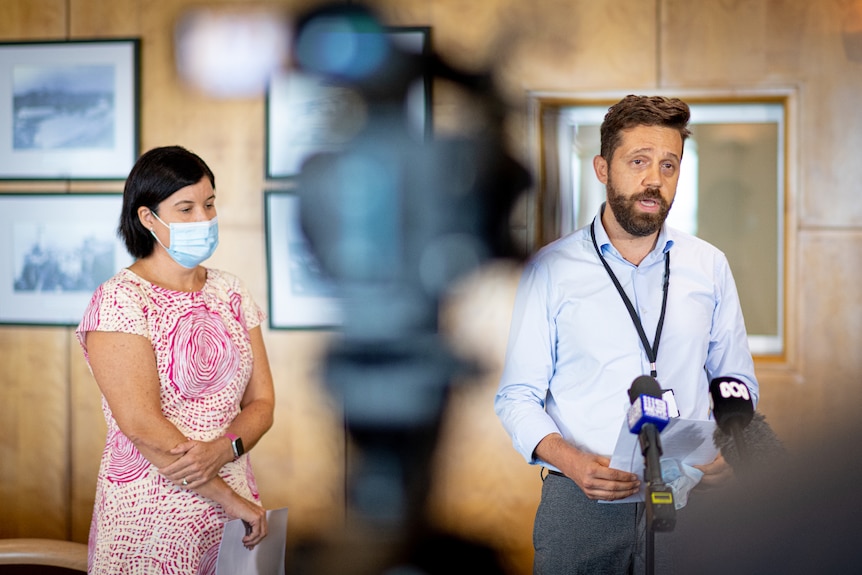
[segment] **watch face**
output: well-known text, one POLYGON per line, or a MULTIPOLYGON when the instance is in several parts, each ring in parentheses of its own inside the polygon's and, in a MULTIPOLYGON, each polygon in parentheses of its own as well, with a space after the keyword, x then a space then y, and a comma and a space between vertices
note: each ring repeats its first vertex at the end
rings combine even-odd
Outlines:
POLYGON ((233 442, 234 452, 235 456, 238 457, 244 454, 244 447, 241 438, 237 437, 233 442))

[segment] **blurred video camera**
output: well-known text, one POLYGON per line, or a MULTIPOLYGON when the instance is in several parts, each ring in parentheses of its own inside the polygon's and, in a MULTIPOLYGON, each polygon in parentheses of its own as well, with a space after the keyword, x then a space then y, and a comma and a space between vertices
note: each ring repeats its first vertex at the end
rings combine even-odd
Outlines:
POLYGON ((467 368, 445 345, 437 333, 440 301, 456 282, 492 258, 518 257, 510 235, 509 216, 517 197, 531 184, 528 172, 504 150, 502 128, 504 109, 489 75, 462 72, 450 66, 430 50, 405 51, 372 13, 361 6, 339 4, 312 11, 297 22, 294 55, 298 69, 350 90, 364 102, 364 125, 340 151, 316 154, 304 162, 298 183, 302 227, 321 266, 337 285, 343 312, 343 328, 328 355, 325 379, 331 391, 341 402, 350 432, 363 451, 363 466, 355 471, 351 500, 365 516, 396 524, 413 515, 426 489, 427 465, 451 379, 467 368), (483 132, 466 137, 434 138, 416 121, 415 94, 440 78, 462 89, 486 115, 483 132))

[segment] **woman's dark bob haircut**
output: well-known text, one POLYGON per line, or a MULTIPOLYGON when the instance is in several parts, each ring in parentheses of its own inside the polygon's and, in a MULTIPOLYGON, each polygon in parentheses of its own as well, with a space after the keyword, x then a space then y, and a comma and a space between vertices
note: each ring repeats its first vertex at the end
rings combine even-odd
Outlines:
POLYGON ((125 183, 118 234, 124 241, 128 251, 136 259, 147 257, 154 251, 154 239, 150 231, 141 224, 138 215, 138 209, 143 206, 158 214, 157 205, 180 189, 200 182, 206 176, 215 190, 215 178, 213 173, 204 161, 197 155, 179 146, 166 146, 152 149, 141 156, 134 165, 125 183))

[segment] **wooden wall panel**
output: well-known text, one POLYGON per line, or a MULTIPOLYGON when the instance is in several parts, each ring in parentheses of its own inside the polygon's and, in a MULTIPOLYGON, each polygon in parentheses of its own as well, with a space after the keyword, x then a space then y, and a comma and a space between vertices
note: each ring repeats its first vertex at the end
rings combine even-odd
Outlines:
MULTIPOLYGON (((430 25, 435 46, 455 63, 472 69, 490 66, 512 109, 507 127, 515 154, 527 159, 530 151, 524 103, 527 91, 651 90, 786 86, 798 89, 797 195, 792 198, 795 241, 789 244, 793 284, 788 305, 795 354, 791 366, 758 365, 767 416, 781 436, 794 445, 807 441, 799 420, 824 422, 842 405, 858 405, 861 368, 856 351, 862 343, 858 270, 850 265, 862 252, 857 191, 862 165, 852 157, 862 138, 862 116, 856 113, 862 78, 862 19, 858 0, 782 0, 711 2, 614 0, 606 3, 583 0, 486 0, 375 0, 372 4, 394 25, 430 25)), ((264 309, 268 298, 263 223, 263 189, 278 187, 264 178, 264 106, 262 97, 233 101, 217 101, 183 86, 174 68, 173 39, 175 21, 189 7, 231 8, 282 5, 297 10, 315 0, 250 2, 175 0, 5 0, 0 3, 0 40, 139 36, 142 41, 141 150, 177 142, 201 154, 216 171, 222 242, 210 264, 239 274, 264 309)), ((0 326, 0 434, 14 439, 0 443, 0 536, 56 537, 85 542, 104 431, 97 390, 70 329, 0 326)), ((437 525, 501 549, 513 573, 531 573, 531 528, 540 488, 539 471, 520 460, 493 412, 493 397, 501 368, 518 268, 501 266, 472 277, 446 306, 444 324, 457 348, 480 360, 486 372, 455 390, 446 418, 436 461, 430 513, 437 525)), ((290 507, 290 537, 317 536, 344 521, 345 438, 338 411, 320 379, 321 360, 330 332, 264 330, 277 390, 276 423, 252 454, 265 505, 290 507)), ((1 182, 0 191, 120 190, 123 182, 1 182)), ((444 132, 465 130, 463 99, 442 89, 435 97, 435 119, 444 132)), ((524 201, 519 218, 526 223, 530 203, 524 201)))
POLYGON ((859 228, 862 217, 862 206, 859 201, 859 183, 862 178, 862 165, 855 159, 855 152, 862 144, 862 115, 858 114, 859 96, 862 91, 862 51, 852 51, 853 41, 862 46, 862 15, 855 16, 856 34, 852 34, 844 27, 853 20, 849 9, 856 7, 858 13, 862 13, 862 3, 857 2, 832 2, 828 11, 813 10, 802 40, 806 48, 801 58, 800 75, 805 78, 801 115, 802 125, 800 137, 800 169, 802 185, 800 217, 802 227, 827 228, 859 228))
POLYGON ((49 537, 65 539, 69 534, 70 447, 68 439, 69 419, 69 402, 66 368, 69 333, 63 330, 35 327, 21 327, 0 329, 0 438, 0 500, 2 504, 2 517, 0 521, 0 537, 49 537))
POLYGON ((802 345, 806 352, 803 369, 806 385, 816 389, 815 403, 799 403, 792 408, 806 424, 804 428, 810 440, 817 441, 832 430, 838 421, 858 421, 858 416, 852 412, 862 404, 862 355, 859 351, 862 340, 862 291, 858 286, 862 285, 862 268, 851 263, 862 261, 862 229, 850 230, 814 230, 800 234, 800 250, 801 268, 805 270, 800 283, 800 301, 805 303, 801 327, 802 345))
POLYGON ((145 0, 112 0, 108 2, 101 0, 67 0, 70 7, 68 25, 71 38, 117 38, 136 37, 140 35, 140 14, 146 4, 145 0))
POLYGON ((665 87, 694 85, 700 87, 739 85, 745 82, 762 82, 768 62, 766 47, 770 39, 768 35, 769 8, 774 2, 705 2, 693 3, 682 0, 663 0, 661 4, 662 10, 659 81, 665 87))
POLYGON ((276 386, 276 405, 274 426, 254 450, 253 459, 261 497, 265 505, 271 507, 288 506, 290 518, 289 541, 297 542, 321 537, 334 528, 340 527, 344 519, 345 439, 340 413, 327 393, 320 378, 321 360, 328 338, 325 333, 270 331, 265 336, 276 386))
POLYGON ((0 3, 0 41, 38 40, 49 39, 66 39, 68 17, 66 0, 8 0, 0 3))

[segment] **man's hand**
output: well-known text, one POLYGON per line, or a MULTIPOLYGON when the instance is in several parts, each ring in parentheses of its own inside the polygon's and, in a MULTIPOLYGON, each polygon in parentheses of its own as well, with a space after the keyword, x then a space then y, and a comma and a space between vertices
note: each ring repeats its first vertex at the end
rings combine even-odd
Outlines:
POLYGON ((577 456, 573 457, 560 469, 577 484, 589 499, 612 501, 625 498, 637 493, 640 487, 640 482, 637 475, 608 467, 611 459, 601 456, 580 452, 577 456))
POLYGON ((728 464, 720 452, 713 462, 703 465, 693 466, 703 472, 703 477, 695 488, 696 491, 708 491, 727 484, 735 478, 732 466, 728 464))
POLYGON ((610 459, 606 457, 583 452, 567 442, 558 434, 551 434, 542 439, 535 449, 535 453, 538 458, 553 465, 575 482, 589 499, 613 501, 625 498, 637 493, 640 487, 640 482, 637 475, 609 467, 610 459))

